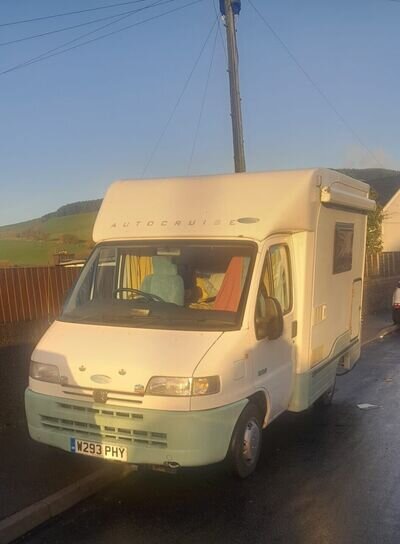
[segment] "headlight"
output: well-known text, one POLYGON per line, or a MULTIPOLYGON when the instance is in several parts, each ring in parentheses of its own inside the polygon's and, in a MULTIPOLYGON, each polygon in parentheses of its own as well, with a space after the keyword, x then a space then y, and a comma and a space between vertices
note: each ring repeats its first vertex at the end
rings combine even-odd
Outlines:
POLYGON ((167 377, 153 377, 149 382, 145 393, 152 395, 165 396, 190 396, 191 392, 191 378, 167 377))
POLYGON ((200 396, 218 393, 220 390, 220 381, 219 376, 211 376, 213 377, 197 378, 165 377, 154 377, 150 380, 146 389, 146 394, 158 396, 200 396))
POLYGON ((192 396, 200 396, 214 394, 218 393, 220 390, 220 380, 219 376, 211 376, 213 377, 195 378, 193 379, 192 388, 192 396))
POLYGON ((60 377, 59 370, 57 366, 31 361, 30 366, 30 376, 34 379, 40 380, 45 382, 56 383, 60 383, 60 377))

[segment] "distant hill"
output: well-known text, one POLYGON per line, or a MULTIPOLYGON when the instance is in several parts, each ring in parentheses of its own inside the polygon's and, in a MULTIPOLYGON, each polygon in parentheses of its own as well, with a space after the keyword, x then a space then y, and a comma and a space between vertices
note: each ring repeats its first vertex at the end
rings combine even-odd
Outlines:
POLYGON ((0 233, 6 231, 20 231, 21 229, 28 228, 41 222, 45 222, 52 218, 91 213, 97 213, 99 210, 103 199, 95 199, 97 200, 79 201, 62 206, 55 211, 44 215, 42 217, 14 224, 0 226, 0 233))
POLYGON ((367 182, 378 194, 378 201, 384 206, 400 188, 400 171, 385 169, 341 169, 340 172, 357 179, 367 182))
POLYGON ((90 252, 92 245, 92 232, 98 210, 101 204, 101 200, 94 200, 85 202, 77 202, 63 206, 56 211, 48 214, 40 218, 11 225, 0 227, 0 267, 13 265, 24 266, 40 266, 54 263, 54 255, 59 252, 66 252, 73 255, 77 258, 86 258, 90 252))
MULTIPOLYGON (((75 255, 78 258, 83 258, 88 255, 92 246, 92 231, 97 214, 102 202, 101 198, 96 200, 82 201, 64 205, 55 211, 33 220, 0 227, 0 266, 5 265, 35 266, 53 263, 53 255, 61 250, 75 255)), ((378 200, 384 206, 400 188, 400 171, 385 169, 342 169, 338 171, 368 183, 374 188, 378 195, 378 200)))
MULTIPOLYGON (((379 196, 379 200, 384 206, 400 187, 400 171, 387 169, 368 168, 370 169, 338 169, 336 170, 352 177, 366 182, 375 189, 379 196)), ((81 214, 97 214, 103 199, 94 199, 96 200, 79 201, 62 206, 55 211, 44 215, 40 218, 11 225, 0 226, 0 234, 5 231, 19 231, 48 221, 51 219, 72 216, 77 216, 81 214)))
POLYGON ((99 211, 102 201, 102 199, 95 199, 97 200, 80 201, 73 203, 68 204, 61 207, 55 212, 50 213, 45 215, 40 219, 44 220, 44 221, 53 217, 61 217, 80 214, 84 213, 97 212, 99 211))

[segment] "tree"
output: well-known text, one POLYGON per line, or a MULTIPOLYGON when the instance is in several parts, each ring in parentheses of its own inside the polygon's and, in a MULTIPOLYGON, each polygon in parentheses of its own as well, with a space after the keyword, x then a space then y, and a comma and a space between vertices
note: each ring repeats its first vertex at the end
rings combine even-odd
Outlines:
POLYGON ((385 214, 383 210, 383 206, 379 203, 378 198, 379 198, 377 192, 371 188, 370 194, 370 198, 376 201, 376 209, 368 213, 367 234, 367 239, 366 248, 367 254, 374 254, 382 252, 383 247, 382 236, 382 224, 385 214))

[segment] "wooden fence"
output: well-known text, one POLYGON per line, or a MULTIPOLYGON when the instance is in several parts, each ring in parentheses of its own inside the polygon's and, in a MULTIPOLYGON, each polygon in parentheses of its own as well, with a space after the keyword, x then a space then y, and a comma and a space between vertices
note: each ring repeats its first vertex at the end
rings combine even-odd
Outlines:
POLYGON ((68 268, 56 266, 57 267, 15 268, 0 268, 0 324, 4 324, 38 320, 48 318, 52 319, 59 314, 66 294, 80 272, 80 268, 68 268))
MULTIPOLYGON (((79 274, 81 269, 77 268, 68 268, 60 266, 53 267, 11 268, 0 268, 0 325, 39 320, 48 318, 52 319, 59 314, 67 292, 79 274)), ((366 257, 365 278, 386 278, 398 276, 400 281, 400 252, 387 252, 366 257)))
POLYGON ((400 252, 383 252, 383 253, 372 255, 368 255, 366 259, 365 278, 374 278, 378 277, 385 278, 396 276, 400 276, 400 252))

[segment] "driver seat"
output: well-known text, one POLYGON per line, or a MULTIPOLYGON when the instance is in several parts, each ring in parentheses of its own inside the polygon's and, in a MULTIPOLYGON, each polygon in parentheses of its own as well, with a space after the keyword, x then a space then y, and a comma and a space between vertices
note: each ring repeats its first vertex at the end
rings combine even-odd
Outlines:
POLYGON ((173 303, 183 307, 184 303, 184 283, 182 277, 177 274, 177 265, 171 262, 170 258, 163 256, 156 256, 152 258, 153 270, 153 274, 147 275, 144 279, 141 286, 142 291, 161 297, 166 302, 173 303))

